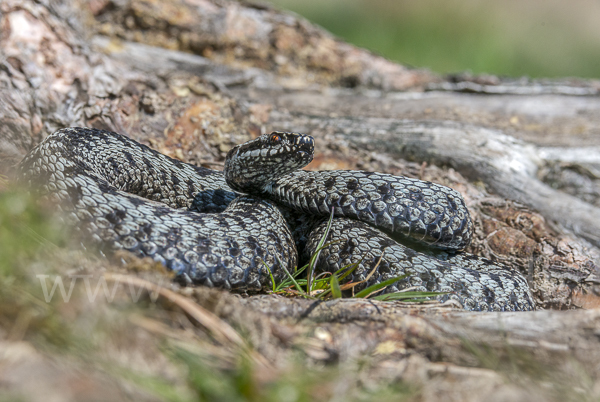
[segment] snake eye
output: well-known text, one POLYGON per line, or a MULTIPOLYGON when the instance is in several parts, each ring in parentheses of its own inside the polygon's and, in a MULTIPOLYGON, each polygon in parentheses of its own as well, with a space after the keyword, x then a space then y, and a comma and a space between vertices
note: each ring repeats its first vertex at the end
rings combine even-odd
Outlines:
POLYGON ((271 143, 279 143, 281 141, 281 137, 277 134, 273 133, 270 138, 271 143))

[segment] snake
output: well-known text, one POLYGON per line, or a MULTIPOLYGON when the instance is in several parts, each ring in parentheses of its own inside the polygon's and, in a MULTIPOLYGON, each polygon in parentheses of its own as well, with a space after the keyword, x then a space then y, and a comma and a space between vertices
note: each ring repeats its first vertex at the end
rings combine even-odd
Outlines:
POLYGON ((408 290, 434 292, 430 298, 443 302, 452 300, 468 311, 522 311, 536 308, 527 280, 515 269, 462 251, 473 238, 473 222, 461 194, 454 189, 427 181, 381 173, 352 170, 311 171, 301 169, 313 160, 315 140, 311 135, 286 132, 272 132, 235 146, 226 155, 223 172, 193 165, 167 156, 124 135, 92 128, 70 127, 52 133, 27 154, 17 167, 19 179, 42 199, 54 205, 85 247, 92 246, 105 256, 124 251, 142 258, 148 257, 162 264, 174 274, 176 281, 186 286, 201 285, 221 288, 244 294, 263 292, 282 281, 302 263, 316 253, 315 274, 345 272, 358 289, 392 280, 381 292, 390 293, 408 290))

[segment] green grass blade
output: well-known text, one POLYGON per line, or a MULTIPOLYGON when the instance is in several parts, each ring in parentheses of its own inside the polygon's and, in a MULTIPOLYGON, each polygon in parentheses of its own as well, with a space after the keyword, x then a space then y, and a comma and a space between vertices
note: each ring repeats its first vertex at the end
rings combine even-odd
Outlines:
POLYGON ((294 273, 293 274, 294 277, 296 278, 303 272, 308 268, 308 264, 307 264, 302 267, 297 269, 296 269, 294 273))
POLYGON ((427 301, 425 300, 418 300, 447 294, 447 292, 396 292, 394 293, 379 295, 372 298, 372 300, 387 301, 397 301, 402 300, 406 301, 410 300, 421 301, 427 301))
POLYGON ((385 281, 372 285, 357 293, 353 298, 366 298, 370 294, 396 282, 407 277, 409 275, 407 274, 400 276, 391 278, 385 281))
POLYGON ((343 271, 348 268, 350 268, 339 277, 339 281, 343 280, 355 270, 363 260, 361 259, 359 262, 347 265, 341 268, 333 274, 338 275, 343 271))
POLYGON ((275 292, 277 287, 275 281, 274 277, 272 274, 272 272, 269 267, 265 262, 266 261, 262 260, 263 265, 265 266, 268 271, 272 284, 272 291, 275 292))
POLYGON ((313 256, 311 257, 307 274, 307 292, 310 296, 311 288, 311 284, 314 267, 319 256, 322 248, 328 236, 331 227, 334 214, 334 208, 332 207, 330 216, 327 227, 325 232, 321 238, 317 247, 317 250, 313 256))
POLYGON ((300 286, 294 277, 287 269, 281 261, 278 255, 275 255, 276 258, 278 262, 291 281, 299 292, 304 295, 307 295, 300 286))
POLYGON ((342 297, 342 293, 340 287, 338 279, 336 275, 332 275, 329 282, 331 291, 331 293, 334 299, 342 297))
MULTIPOLYGON (((281 291, 281 290, 295 284, 292 281, 288 279, 284 279, 277 285, 274 291, 275 292, 281 291)), ((306 281, 296 279, 300 276, 300 274, 308 267, 308 263, 302 267, 298 269, 296 269, 292 275, 300 285, 304 284, 305 282, 306 281)))

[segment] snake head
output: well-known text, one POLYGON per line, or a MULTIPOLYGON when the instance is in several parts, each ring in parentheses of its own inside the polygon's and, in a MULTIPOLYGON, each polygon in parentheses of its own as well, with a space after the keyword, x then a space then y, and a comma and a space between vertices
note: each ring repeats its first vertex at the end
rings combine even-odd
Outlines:
POLYGON ((235 190, 247 193, 262 193, 266 186, 277 178, 302 168, 312 161, 314 153, 314 140, 312 136, 297 133, 283 132, 273 132, 261 136, 255 139, 236 146, 229 151, 226 158, 224 173, 228 184, 235 190))
MULTIPOLYGON (((262 149, 269 149, 268 154, 281 158, 282 161, 293 161, 294 163, 289 165, 289 172, 302 168, 312 161, 314 154, 314 140, 312 136, 298 133, 282 132, 273 132, 265 136, 268 138, 268 145, 265 145, 262 149)), ((261 150, 261 154, 265 153, 261 150)))

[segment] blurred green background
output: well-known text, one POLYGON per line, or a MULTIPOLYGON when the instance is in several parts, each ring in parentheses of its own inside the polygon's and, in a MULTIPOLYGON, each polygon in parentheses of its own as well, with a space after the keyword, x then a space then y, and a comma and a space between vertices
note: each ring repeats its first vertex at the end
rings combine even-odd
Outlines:
POLYGON ((447 73, 467 71, 511 76, 550 77, 570 76, 600 78, 600 1, 596 0, 361 0, 269 0, 278 7, 293 11, 320 25, 342 39, 359 46, 370 49, 390 59, 416 67, 425 67, 439 73, 447 73))

